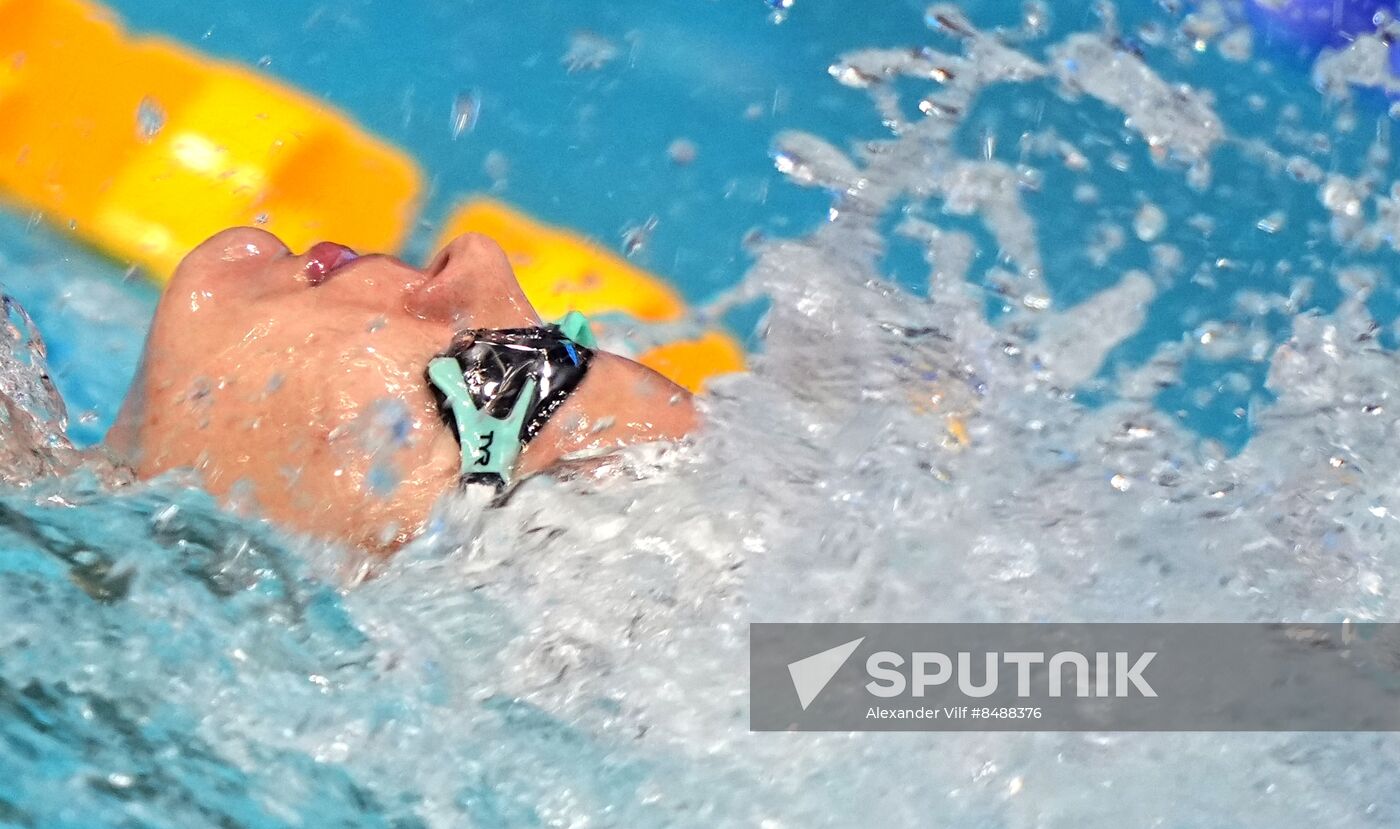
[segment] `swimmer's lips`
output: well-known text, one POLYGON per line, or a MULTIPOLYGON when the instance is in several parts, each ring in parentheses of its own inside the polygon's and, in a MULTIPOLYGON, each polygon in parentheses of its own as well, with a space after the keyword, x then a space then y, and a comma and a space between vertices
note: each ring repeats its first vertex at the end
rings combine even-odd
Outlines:
POLYGON ((342 244, 330 242, 318 242, 299 258, 303 260, 301 271, 308 285, 314 287, 322 284, 354 263, 382 260, 390 262, 415 274, 422 275, 421 271, 406 264, 394 256, 383 254, 374 254, 362 255, 342 244))
POLYGON ((349 247, 334 242, 319 242, 310 248, 305 255, 306 260, 303 267, 308 283, 314 286, 320 284, 330 277, 337 269, 357 260, 361 257, 349 247))

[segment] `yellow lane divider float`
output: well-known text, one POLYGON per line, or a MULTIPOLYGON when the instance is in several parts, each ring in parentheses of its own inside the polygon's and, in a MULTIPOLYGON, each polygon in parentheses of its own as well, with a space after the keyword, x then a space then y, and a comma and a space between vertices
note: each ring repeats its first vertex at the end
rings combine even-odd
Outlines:
MULTIPOLYGON (((414 160, 323 103, 235 64, 213 60, 166 39, 131 37, 107 9, 78 0, 0 0, 0 192, 114 257, 140 266, 164 283, 185 253, 221 228, 259 223, 299 250, 329 239, 363 250, 398 250, 411 230, 423 177, 414 160)), ((475 229, 498 240, 510 256, 528 296, 546 319, 577 309, 592 316, 645 323, 681 323, 688 313, 682 298, 668 283, 573 233, 547 226, 494 200, 472 200, 447 221, 444 236, 475 229)), ((743 352, 733 338, 719 331, 692 332, 632 348, 635 357, 683 385, 698 390, 708 377, 743 369, 743 352)))
POLYGON ((165 281, 184 253, 223 227, 261 222, 298 250, 325 238, 372 249, 397 249, 410 229, 422 177, 410 156, 373 138, 324 105, 237 66, 211 60, 167 40, 128 37, 108 11, 76 0, 0 0, 0 184, 11 196, 115 256, 142 265, 156 278, 165 281))

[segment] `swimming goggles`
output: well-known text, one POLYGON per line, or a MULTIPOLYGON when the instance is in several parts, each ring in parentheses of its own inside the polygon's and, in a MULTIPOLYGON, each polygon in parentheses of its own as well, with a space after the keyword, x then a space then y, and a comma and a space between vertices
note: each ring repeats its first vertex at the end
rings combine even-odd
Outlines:
POLYGON ((461 484, 486 484, 502 490, 510 483, 521 452, 583 379, 597 343, 585 316, 573 310, 557 324, 527 328, 463 330, 456 335, 447 350, 430 361, 426 373, 445 421, 453 428, 461 449, 461 484))

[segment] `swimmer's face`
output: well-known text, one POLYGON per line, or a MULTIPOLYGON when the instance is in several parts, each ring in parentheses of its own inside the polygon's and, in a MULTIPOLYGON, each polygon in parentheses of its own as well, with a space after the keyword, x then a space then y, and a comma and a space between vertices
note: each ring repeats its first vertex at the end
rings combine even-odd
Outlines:
MULTIPOLYGON (((295 255, 269 232, 241 227, 220 233, 191 252, 179 267, 156 312, 142 367, 113 438, 132 453, 137 472, 145 477, 185 466, 199 471, 211 492, 248 498, 264 516, 297 529, 374 548, 393 546, 418 533, 434 500, 456 485, 460 447, 440 416, 423 374, 428 361, 447 346, 458 329, 540 325, 499 246, 482 235, 459 236, 423 270, 381 255, 357 256, 342 246, 324 243, 295 255)), ((618 357, 600 353, 585 381, 522 456, 522 472, 539 471, 568 451, 681 435, 694 425, 689 395, 651 371, 618 357)))

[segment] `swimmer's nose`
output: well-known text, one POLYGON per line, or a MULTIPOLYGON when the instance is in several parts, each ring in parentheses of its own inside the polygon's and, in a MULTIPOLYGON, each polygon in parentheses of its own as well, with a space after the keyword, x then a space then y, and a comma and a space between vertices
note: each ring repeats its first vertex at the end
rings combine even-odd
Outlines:
POLYGON ((422 319, 453 324, 459 327, 502 328, 539 326, 540 320, 515 277, 505 253, 494 241, 484 235, 469 233, 458 237, 446 246, 426 269, 427 279, 409 291, 405 299, 407 310, 422 319))

